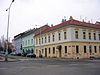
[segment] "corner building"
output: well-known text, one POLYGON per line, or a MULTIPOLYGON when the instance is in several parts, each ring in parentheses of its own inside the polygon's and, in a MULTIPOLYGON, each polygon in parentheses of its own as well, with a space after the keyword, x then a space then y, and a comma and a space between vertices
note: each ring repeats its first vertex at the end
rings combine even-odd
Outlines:
POLYGON ((44 57, 48 57, 48 58, 50 57, 65 58, 77 59, 88 58, 94 57, 95 58, 100 58, 100 24, 95 24, 83 22, 76 20, 71 17, 70 18, 68 21, 65 21, 60 24, 53 26, 50 27, 43 31, 38 34, 35 35, 35 53, 37 57, 41 56, 42 55, 44 57))

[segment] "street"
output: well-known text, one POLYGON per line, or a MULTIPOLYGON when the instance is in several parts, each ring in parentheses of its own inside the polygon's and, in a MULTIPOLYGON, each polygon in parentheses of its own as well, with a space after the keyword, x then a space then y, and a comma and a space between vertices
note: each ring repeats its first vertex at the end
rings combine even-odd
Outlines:
POLYGON ((0 62, 0 75, 100 75, 100 60, 69 60, 63 59, 63 60, 47 59, 42 59, 34 58, 31 60, 24 60, 24 59, 19 61, 11 62, 0 62))

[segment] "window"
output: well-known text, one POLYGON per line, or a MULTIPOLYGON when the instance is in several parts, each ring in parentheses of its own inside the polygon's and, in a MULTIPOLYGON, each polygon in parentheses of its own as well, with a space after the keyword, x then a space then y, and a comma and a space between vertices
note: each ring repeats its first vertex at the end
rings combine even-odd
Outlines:
POLYGON ((100 41, 100 34, 98 34, 99 38, 100 41))
POLYGON ((94 40, 96 40, 96 33, 94 33, 94 40))
POLYGON ((58 39, 61 40, 61 33, 58 33, 58 39))
POLYGON ((28 44, 30 44, 30 40, 28 40, 28 44))
POLYGON ((84 46, 84 53, 86 53, 86 46, 84 46))
POLYGON ((45 36, 45 44, 47 40, 45 36))
POLYGON ((100 51, 100 45, 99 47, 99 53, 100 51))
POLYGON ((39 45, 40 43, 40 37, 39 39, 39 45))
POLYGON ((50 34, 48 37, 48 42, 50 42, 50 34))
POLYGON ((94 48, 94 52, 97 53, 97 50, 95 45, 94 48))
POLYGON ((43 43, 43 36, 42 38, 42 45, 43 43))
POLYGON ((64 39, 67 39, 67 36, 65 31, 64 34, 64 39))
POLYGON ((27 39, 25 42, 25 45, 27 45, 27 39))
POLYGON ((55 54, 55 47, 53 47, 53 54, 55 54))
POLYGON ((65 53, 67 53, 67 46, 65 46, 65 53))
POLYGON ((36 46, 38 43, 38 39, 36 37, 36 46))
POLYGON ((33 39, 31 39, 31 44, 33 44, 33 39))
POLYGON ((91 41, 91 33, 89 33, 89 38, 91 41))
POLYGON ((83 39, 86 39, 86 32, 83 32, 83 39))
POLYGON ((22 44, 24 45, 24 40, 22 44))
POLYGON ((92 52, 92 46, 90 44, 89 49, 90 55, 92 52))
POLYGON ((49 49, 49 55, 50 53, 50 47, 49 49))
POLYGON ((75 38, 78 39, 78 31, 75 31, 75 38))
POLYGON ((31 50, 31 53, 34 53, 33 47, 31 50))
POLYGON ((77 44, 76 49, 76 53, 79 53, 79 46, 77 44))
POLYGON ((53 43, 55 41, 55 37, 53 33, 53 43))
POLYGON ((44 53, 44 49, 42 49, 42 55, 44 53))

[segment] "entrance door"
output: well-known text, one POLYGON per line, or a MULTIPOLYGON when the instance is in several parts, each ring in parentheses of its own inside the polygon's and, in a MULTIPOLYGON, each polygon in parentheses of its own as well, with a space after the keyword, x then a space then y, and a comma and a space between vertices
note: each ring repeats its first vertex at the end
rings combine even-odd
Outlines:
POLYGON ((47 48, 45 48, 45 57, 47 57, 47 48))

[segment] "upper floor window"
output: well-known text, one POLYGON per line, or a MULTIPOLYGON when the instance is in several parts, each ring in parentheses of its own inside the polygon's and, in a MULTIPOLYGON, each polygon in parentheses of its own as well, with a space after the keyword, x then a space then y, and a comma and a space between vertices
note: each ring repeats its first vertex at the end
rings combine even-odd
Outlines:
POLYGON ((38 39, 36 37, 36 46, 38 43, 38 39))
POLYGON ((53 33, 52 37, 53 43, 55 41, 55 37, 53 33))
POLYGON ((67 39, 67 35, 65 31, 64 34, 64 39, 67 39))
POLYGON ((89 39, 91 40, 91 33, 87 34, 89 35, 89 39))
POLYGON ((96 40, 96 33, 92 34, 94 35, 94 40, 96 40))
POLYGON ((42 38, 42 45, 43 43, 43 36, 42 38))
POLYGON ((28 44, 30 44, 30 40, 28 40, 28 44))
POLYGON ((98 34, 99 38, 100 41, 100 34, 98 34))
POLYGON ((24 46, 24 41, 22 43, 24 46))
POLYGON ((48 42, 50 42, 50 34, 48 37, 48 42))
POLYGON ((61 40, 61 33, 58 33, 58 39, 61 40))
POLYGON ((45 36, 45 44, 47 40, 45 36))
POLYGON ((86 32, 83 32, 83 39, 86 39, 86 32))
POLYGON ((25 42, 25 45, 27 45, 27 39, 25 42))
POLYGON ((33 39, 31 39, 31 44, 33 44, 33 39))
POLYGON ((75 31, 75 38, 78 39, 78 31, 75 31))
POLYGON ((40 37, 39 39, 39 45, 40 43, 40 37))

